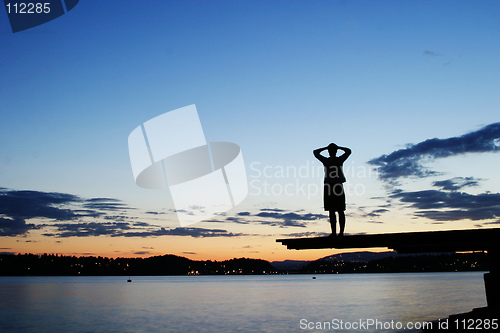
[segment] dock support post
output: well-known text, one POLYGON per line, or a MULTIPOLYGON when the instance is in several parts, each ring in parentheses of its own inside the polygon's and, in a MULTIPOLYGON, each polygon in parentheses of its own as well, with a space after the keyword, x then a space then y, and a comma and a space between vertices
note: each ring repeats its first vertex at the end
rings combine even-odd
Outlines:
POLYGON ((500 309, 500 247, 493 247, 488 249, 488 261, 489 259, 490 272, 484 274, 484 279, 486 295, 487 302, 488 308, 497 310, 500 309))

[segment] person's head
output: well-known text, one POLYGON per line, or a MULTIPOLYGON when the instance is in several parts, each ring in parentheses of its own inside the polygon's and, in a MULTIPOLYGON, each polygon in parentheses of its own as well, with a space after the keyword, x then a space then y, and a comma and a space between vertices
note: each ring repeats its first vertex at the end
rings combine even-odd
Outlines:
POLYGON ((338 146, 336 144, 332 143, 330 144, 329 144, 327 148, 328 148, 328 150, 330 157, 335 157, 338 149, 338 146))

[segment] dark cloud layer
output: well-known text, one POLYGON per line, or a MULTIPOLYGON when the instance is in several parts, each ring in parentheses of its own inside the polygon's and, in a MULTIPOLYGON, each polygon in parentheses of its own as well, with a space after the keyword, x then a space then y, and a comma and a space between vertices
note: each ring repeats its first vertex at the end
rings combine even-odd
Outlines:
POLYGON ((112 198, 91 198, 93 199, 88 199, 83 203, 83 207, 94 210, 115 211, 120 211, 128 209, 132 209, 129 207, 120 200, 112 198))
POLYGON ((284 235, 282 236, 294 238, 311 237, 326 237, 331 235, 331 233, 317 232, 303 232, 299 233, 292 233, 284 235))
POLYGON ((0 214, 10 217, 14 219, 19 218, 23 219, 38 218, 47 218, 61 221, 66 220, 71 220, 76 218, 81 215, 72 210, 63 207, 76 202, 81 203, 81 198, 70 194, 51 192, 29 191, 17 191, 2 189, 0 192, 0 214))
MULTIPOLYGON (((0 188, 0 236, 14 236, 26 234, 30 230, 44 227, 29 223, 25 221, 33 218, 54 220, 60 222, 76 221, 84 217, 106 217, 107 212, 123 211, 131 208, 119 200, 111 198, 101 198, 83 199, 75 195, 65 193, 24 190, 11 190, 4 188, 0 188)), ((66 234, 72 230, 65 230, 66 234)))
POLYGON ((452 191, 457 191, 464 188, 465 187, 477 187, 479 184, 480 179, 472 177, 455 177, 455 178, 439 181, 434 181, 433 186, 442 188, 443 190, 452 191))
POLYGON ((29 191, 25 190, 21 191, 2 189, 0 191, 0 214, 8 217, 25 219, 36 218, 41 218, 54 219, 60 221, 64 221, 73 220, 82 217, 96 217, 105 215, 107 211, 121 211, 131 208, 119 200, 110 198, 103 198, 83 199, 77 196, 70 194, 54 192, 29 191))
POLYGON ((417 209, 415 215, 428 218, 437 221, 451 221, 467 219, 474 220, 483 220, 500 218, 500 193, 491 193, 471 194, 463 192, 431 189, 429 190, 407 192, 400 190, 396 191, 390 196, 397 199, 411 207, 417 209))
POLYGON ((228 221, 244 224, 257 224, 283 227, 307 227, 307 222, 325 218, 328 216, 322 214, 302 213, 288 211, 281 209, 262 209, 258 212, 253 214, 249 212, 239 212, 236 217, 229 217, 225 219, 228 221))
POLYGON ((240 233, 232 233, 222 229, 192 228, 174 228, 172 229, 162 228, 143 222, 130 223, 128 222, 88 222, 83 223, 60 223, 47 226, 53 228, 54 232, 48 232, 43 234, 44 236, 61 238, 74 237, 96 237, 100 236, 123 237, 147 237, 170 236, 188 236, 197 238, 214 237, 235 237, 245 235, 240 233))
POLYGON ((380 156, 368 162, 378 167, 380 179, 390 184, 387 188, 390 192, 390 198, 395 200, 390 201, 392 206, 398 202, 416 210, 414 215, 418 217, 424 217, 439 223, 446 221, 469 220, 475 221, 500 219, 500 193, 492 193, 488 192, 477 194, 473 194, 465 192, 467 188, 478 187, 482 179, 474 177, 458 177, 442 180, 434 181, 431 188, 419 191, 406 191, 402 189, 398 180, 407 177, 427 177, 441 174, 424 166, 427 162, 442 158, 470 153, 500 152, 500 123, 493 123, 475 131, 460 136, 443 139, 434 138, 415 144, 408 145, 405 149, 399 149, 389 154, 380 156))
MULTIPOLYGON (((43 235, 49 237, 67 238, 72 237, 96 237, 100 236, 121 237, 146 237, 169 236, 180 236, 200 238, 209 237, 237 237, 245 234, 233 233, 223 229, 193 228, 164 228, 144 222, 137 221, 128 222, 136 218, 127 216, 126 212, 132 209, 118 199, 110 198, 100 198, 84 199, 74 195, 54 192, 28 191, 17 191, 0 188, 0 236, 14 236, 25 235, 29 230, 38 229, 43 229, 43 235), (25 221, 34 218, 50 220, 43 224, 28 223, 25 221), (83 217, 102 218, 102 222, 91 222, 83 221, 83 217)), ((162 213, 154 213, 153 215, 164 214, 162 213)))
POLYGON ((390 198, 399 200, 399 202, 415 210, 414 216, 423 217, 440 223, 448 221, 469 220, 478 221, 496 219, 500 219, 500 193, 492 193, 488 192, 477 194, 471 194, 463 191, 468 187, 478 187, 481 179, 473 177, 455 177, 449 179, 434 181, 431 189, 416 191, 405 191, 402 189, 394 189, 391 194, 390 198))
POLYGON ((188 236, 196 238, 217 237, 231 237, 248 236, 245 234, 228 232, 227 230, 221 229, 193 228, 195 227, 187 228, 182 228, 178 227, 171 229, 161 228, 153 230, 138 231, 134 232, 129 232, 115 235, 113 236, 136 237, 166 236, 188 236))
MULTIPOLYGON (((117 237, 146 237, 173 236, 203 238, 210 237, 230 237, 249 236, 249 234, 234 233, 224 229, 196 228, 163 228, 157 225, 135 220, 127 214, 129 207, 118 199, 108 198, 99 198, 85 199, 75 195, 55 192, 27 191, 19 191, 0 188, 0 236, 15 236, 24 235, 34 229, 43 229, 43 236, 60 238, 77 237, 96 237, 100 236, 117 237), (37 219, 48 220, 41 223, 27 223, 31 219, 37 219), (102 221, 94 220, 89 222, 87 218, 98 218, 102 221)), ((254 224, 276 226, 281 228, 292 227, 306 228, 308 222, 326 218, 326 215, 309 213, 302 211, 289 211, 277 208, 266 208, 254 213, 242 212, 235 216, 225 217, 223 222, 231 222, 243 224, 254 224)), ((149 211, 148 215, 164 214, 149 211)))
POLYGON ((436 159, 468 153, 496 152, 500 151, 500 123, 495 123, 484 127, 477 131, 468 133, 461 136, 444 139, 435 138, 426 140, 417 144, 410 144, 406 148, 395 151, 387 155, 383 155, 369 161, 370 164, 378 167, 379 177, 383 180, 391 182, 397 181, 398 178, 411 176, 424 177, 435 175, 438 173, 423 166, 423 163, 436 159))
POLYGON ((130 230, 132 226, 125 222, 86 222, 82 223, 59 223, 52 226, 58 231, 54 233, 45 233, 44 236, 69 237, 85 237, 94 236, 109 235, 114 236, 112 235, 122 234, 126 230, 130 230))
POLYGON ((24 219, 18 218, 0 218, 0 236, 13 236, 22 235, 26 234, 29 230, 36 229, 38 227, 34 224, 28 224, 24 219))
POLYGON ((377 217, 381 216, 381 214, 389 211, 389 210, 384 208, 380 208, 378 209, 372 210, 371 212, 364 215, 366 217, 377 217))
MULTIPOLYGON (((210 237, 237 237, 245 234, 233 233, 223 229, 191 228, 164 228, 144 222, 128 222, 135 218, 127 216, 126 212, 131 208, 118 199, 110 198, 100 198, 84 199, 71 194, 52 192, 30 191, 17 191, 0 188, 0 236, 14 236, 25 235, 29 230, 40 229, 45 231, 44 236, 61 238, 76 237, 95 237, 99 236, 122 237, 146 237, 169 236, 182 236, 199 238, 210 237), (26 220, 35 218, 53 220, 43 224, 26 223, 26 220), (82 221, 83 217, 102 218, 103 222, 90 222, 82 221)), ((155 213, 155 215, 164 213, 155 213)))
POLYGON ((52 219, 58 221, 73 220, 80 216, 86 216, 92 212, 85 211, 75 211, 65 207, 72 203, 81 201, 79 197, 70 194, 51 192, 30 191, 26 190, 22 191, 17 191, 0 188, 0 222, 0 236, 13 236, 24 235, 30 230, 39 228, 35 224, 27 223, 26 220, 33 218, 43 218, 52 219))

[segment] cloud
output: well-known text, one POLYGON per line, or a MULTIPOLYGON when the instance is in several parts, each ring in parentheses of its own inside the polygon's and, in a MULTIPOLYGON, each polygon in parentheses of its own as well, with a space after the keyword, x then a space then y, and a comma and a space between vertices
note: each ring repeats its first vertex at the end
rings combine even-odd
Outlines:
MULTIPOLYGON (((500 224, 500 220, 497 221, 484 223, 484 224, 488 225, 493 224, 497 225, 495 224, 500 224)), ((477 225, 477 227, 482 227, 482 225, 477 225)))
POLYGON ((268 218, 272 220, 262 221, 261 220, 261 224, 266 224, 274 226, 285 227, 307 227, 306 221, 312 221, 328 217, 326 215, 320 214, 307 213, 301 214, 293 212, 263 210, 254 216, 262 218, 268 218))
POLYGON ((154 215, 162 215, 166 213, 164 212, 148 211, 147 211, 144 213, 154 215))
MULTIPOLYGON (((372 159, 369 163, 378 167, 379 178, 392 186, 386 187, 390 192, 389 201, 393 206, 397 202, 415 210, 413 214, 417 217, 423 217, 438 223, 461 220, 483 221, 500 218, 500 193, 493 193, 489 192, 474 194, 465 192, 466 188, 478 187, 482 179, 474 177, 456 177, 432 182, 432 187, 424 190, 416 191, 406 191, 401 188, 399 180, 403 178, 420 178, 434 176, 443 174, 425 167, 426 163, 437 159, 472 153, 500 152, 500 123, 494 123, 477 130, 460 136, 441 139, 436 138, 426 140, 416 144, 410 144, 406 148, 397 150, 389 154, 372 159)), ((366 216, 376 216, 376 210, 366 216)))
POLYGON ((302 232, 298 233, 291 233, 284 235, 283 236, 295 238, 308 237, 326 237, 331 235, 331 233, 317 232, 302 232))
POLYGON ((178 228, 171 229, 159 228, 159 229, 140 231, 123 233, 111 235, 115 237, 117 236, 128 237, 146 237, 169 236, 188 236, 196 238, 219 237, 231 237, 248 236, 247 234, 237 233, 233 233, 223 229, 217 229, 195 228, 184 228, 176 227, 178 228))
POLYGON ((481 179, 472 177, 455 177, 455 178, 439 181, 434 181, 433 186, 439 187, 443 189, 444 190, 453 191, 457 191, 465 187, 476 187, 478 186, 481 179))
POLYGON ((135 222, 134 221, 133 226, 144 227, 149 226, 151 225, 145 222, 135 222))
POLYGON ((42 218, 53 219, 59 221, 68 221, 77 219, 83 217, 99 217, 105 215, 107 211, 115 211, 129 209, 129 207, 117 199, 103 198, 83 199, 75 195, 64 193, 23 190, 19 191, 15 190, 10 190, 2 188, 0 191, 0 214, 15 219, 19 218, 21 219, 42 218))
POLYGON ((257 213, 243 212, 238 213, 236 217, 226 217, 224 221, 228 221, 243 224, 259 224, 264 225, 277 226, 282 228, 287 227, 307 227, 307 222, 327 218, 327 216, 322 214, 305 213, 301 213, 279 209, 264 208, 266 209, 260 209, 257 213))
POLYGON ((252 214, 249 212, 240 212, 236 215, 241 216, 249 216, 252 214))
POLYGON ((249 224, 253 222, 251 220, 239 217, 229 216, 231 217, 227 217, 223 220, 219 220, 218 222, 227 222, 227 221, 235 223, 244 224, 249 224))
POLYGON ((26 191, 17 191, 2 189, 0 192, 0 214, 10 217, 14 219, 47 218, 61 221, 74 219, 82 215, 67 208, 63 208, 63 206, 82 201, 79 197, 69 194, 53 192, 26 191))
POLYGON ((88 199, 84 201, 83 206, 85 208, 96 210, 115 211, 120 211, 128 209, 133 209, 124 204, 121 200, 110 198, 91 198, 93 199, 88 199))
POLYGON ((456 191, 452 185, 451 190, 437 190, 433 189, 418 191, 408 191, 396 190, 390 197, 398 199, 412 208, 417 209, 415 213, 416 216, 428 218, 435 221, 452 221, 468 219, 476 221, 500 218, 500 193, 490 193, 472 194, 456 191))
POLYGON ((264 208, 260 210, 263 211, 278 212, 286 212, 286 210, 277 208, 264 208))
POLYGON ((129 217, 124 213, 131 208, 118 199, 110 198, 98 198, 84 199, 71 194, 52 192, 30 191, 17 191, 0 188, 0 236, 14 236, 25 235, 30 230, 44 228, 44 236, 61 238, 76 237, 96 237, 100 236, 121 237, 146 237, 169 236, 182 236, 199 238, 208 237, 237 237, 245 234, 233 233, 223 229, 183 228, 166 229, 144 222, 127 222, 136 217, 129 217), (52 223, 37 224, 27 223, 26 219, 39 218, 52 219, 52 223), (85 217, 102 217, 104 222, 93 222, 81 221, 85 217))
POLYGON ((44 233, 43 236, 52 236, 65 238, 68 237, 85 237, 94 236, 109 235, 109 236, 122 234, 124 230, 128 230, 132 229, 129 223, 123 222, 105 222, 101 223, 97 222, 85 222, 81 223, 61 223, 50 225, 55 228, 57 232, 49 233, 44 233))
POLYGON ((18 218, 0 218, 0 236, 15 236, 22 235, 26 234, 29 230, 39 228, 34 224, 28 224, 24 219, 18 218))
POLYGON ((136 255, 142 255, 149 254, 152 252, 148 251, 137 251, 133 253, 136 255))
POLYGON ((372 212, 365 214, 365 217, 377 217, 381 216, 382 213, 387 212, 390 210, 383 208, 381 208, 379 209, 372 210, 372 212))
POLYGON ((432 51, 426 50, 423 53, 423 55, 427 56, 431 56, 434 57, 440 55, 437 53, 432 51))
POLYGON ((387 155, 383 155, 373 159, 367 163, 378 167, 379 177, 383 180, 395 184, 399 178, 406 177, 426 177, 440 174, 437 172, 426 168, 423 164, 430 161, 441 158, 469 153, 473 153, 496 152, 500 151, 500 123, 494 123, 481 128, 480 130, 468 133, 461 136, 442 139, 435 138, 426 140, 416 144, 410 144, 406 148, 397 150, 387 155))
POLYGON ((161 228, 141 222, 140 224, 136 223, 120 222, 105 222, 101 223, 97 222, 84 223, 61 223, 49 225, 55 230, 43 234, 44 236, 61 238, 74 237, 96 237, 100 236, 121 237, 142 237, 175 236, 187 236, 196 238, 215 237, 234 237, 243 236, 246 234, 228 232, 227 230, 221 229, 191 228, 175 228, 171 229, 161 228))
POLYGON ((131 217, 124 215, 106 215, 102 217, 106 220, 112 220, 118 222, 123 222, 127 220, 135 219, 137 217, 131 217))
MULTIPOLYGON (((388 209, 392 206, 385 204, 382 205, 378 205, 375 209, 371 207, 367 206, 357 206, 356 210, 351 211, 347 214, 348 218, 354 218, 366 220, 366 222, 373 223, 382 223, 378 221, 373 221, 374 218, 379 218, 384 214, 391 211, 388 209)), ((381 199, 377 197, 371 199, 381 199)))
MULTIPOLYGON (((59 222, 77 221, 85 217, 102 217, 107 220, 111 219, 123 222, 128 218, 124 215, 107 215, 108 212, 124 211, 131 208, 119 200, 110 198, 101 198, 83 199, 75 195, 65 193, 36 191, 28 190, 11 190, 4 188, 0 188, 0 236, 14 236, 26 234, 29 230, 45 228, 49 224, 35 224, 27 223, 26 220, 36 218, 47 219, 59 222)), ((110 226, 117 224, 109 222, 107 223, 59 223, 60 227, 59 231, 64 235, 70 235, 71 233, 100 234, 105 230, 111 232, 110 226), (99 225, 105 225, 100 230, 99 225)))

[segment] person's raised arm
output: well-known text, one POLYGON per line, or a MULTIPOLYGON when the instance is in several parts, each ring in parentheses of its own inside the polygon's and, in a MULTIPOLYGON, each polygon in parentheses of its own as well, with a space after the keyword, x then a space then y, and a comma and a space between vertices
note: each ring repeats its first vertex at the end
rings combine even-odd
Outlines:
POLYGON ((339 150, 343 150, 345 152, 340 156, 338 157, 342 159, 342 161, 344 161, 349 157, 352 152, 351 149, 350 149, 346 147, 338 147, 339 150))
POLYGON ((314 156, 319 160, 323 162, 323 161, 327 159, 325 156, 321 155, 321 152, 328 149, 328 147, 322 147, 324 148, 319 148, 313 151, 314 156))

